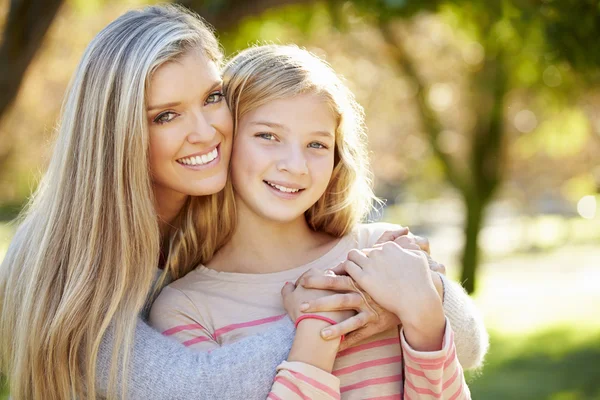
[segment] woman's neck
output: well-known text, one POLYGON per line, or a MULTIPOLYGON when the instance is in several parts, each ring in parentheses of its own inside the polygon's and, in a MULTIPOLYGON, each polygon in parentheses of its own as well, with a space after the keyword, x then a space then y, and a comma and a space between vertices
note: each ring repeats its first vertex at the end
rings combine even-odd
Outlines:
POLYGON ((303 215, 291 222, 282 223, 264 218, 248 210, 242 202, 237 202, 238 215, 236 229, 231 239, 217 254, 209 264, 210 268, 226 272, 253 273, 269 273, 287 270, 306 264, 321 256, 332 247, 336 239, 326 234, 313 231, 308 225, 303 215))
POLYGON ((188 196, 184 194, 175 192, 171 190, 163 190, 165 189, 154 187, 155 208, 157 213, 160 233, 163 239, 172 227, 173 222, 184 206, 188 196))

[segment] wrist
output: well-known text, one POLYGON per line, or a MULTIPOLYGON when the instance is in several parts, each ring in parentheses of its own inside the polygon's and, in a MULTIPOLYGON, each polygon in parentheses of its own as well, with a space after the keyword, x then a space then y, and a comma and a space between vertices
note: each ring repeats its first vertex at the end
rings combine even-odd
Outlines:
POLYGON ((334 362, 339 348, 340 339, 330 340, 324 340, 320 334, 321 330, 331 325, 330 323, 319 319, 307 318, 300 321, 297 326, 296 333, 293 344, 288 357, 288 361, 293 361, 302 362, 316 367, 330 373, 332 371, 334 362))
POLYGON ((413 318, 403 321, 403 329, 406 340, 412 348, 418 351, 438 351, 442 349, 442 345, 446 324, 446 320, 441 302, 437 306, 433 305, 428 310, 413 318))

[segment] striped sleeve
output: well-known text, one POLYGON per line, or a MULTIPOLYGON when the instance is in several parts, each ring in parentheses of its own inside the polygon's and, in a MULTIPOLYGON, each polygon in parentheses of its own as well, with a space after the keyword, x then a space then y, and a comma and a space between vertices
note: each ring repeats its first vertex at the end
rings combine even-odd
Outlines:
POLYGON ((405 338, 403 330, 401 330, 401 343, 404 356, 404 399, 416 399, 471 400, 470 392, 466 384, 462 368, 457 358, 453 332, 447 319, 442 348, 440 351, 426 352, 417 351, 411 348, 405 338))
POLYGON ((267 400, 291 400, 304 399, 327 400, 340 399, 340 380, 336 377, 318 368, 308 364, 300 362, 289 362, 285 361, 277 367, 277 374, 267 400))
POLYGON ((181 343, 188 348, 199 351, 210 351, 221 346, 215 339, 213 335, 207 328, 205 323, 199 319, 200 314, 196 307, 189 297, 181 290, 167 286, 161 292, 161 293, 153 304, 148 321, 150 325, 164 335, 172 338, 181 343))

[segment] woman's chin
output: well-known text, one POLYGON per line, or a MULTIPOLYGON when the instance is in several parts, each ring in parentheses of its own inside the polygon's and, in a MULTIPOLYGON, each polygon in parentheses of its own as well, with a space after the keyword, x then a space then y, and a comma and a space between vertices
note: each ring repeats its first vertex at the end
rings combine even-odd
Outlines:
POLYGON ((185 194, 192 196, 206 196, 210 195, 215 194, 223 190, 226 183, 227 177, 226 175, 223 177, 217 177, 217 176, 203 180, 200 182, 198 182, 194 185, 189 187, 185 194))

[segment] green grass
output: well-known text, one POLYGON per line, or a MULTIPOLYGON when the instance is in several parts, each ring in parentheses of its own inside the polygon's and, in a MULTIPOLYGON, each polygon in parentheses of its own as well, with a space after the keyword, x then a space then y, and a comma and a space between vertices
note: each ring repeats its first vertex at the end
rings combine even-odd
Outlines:
POLYGON ((506 399, 549 400, 600 400, 600 333, 591 334, 582 340, 581 333, 565 329, 553 329, 519 339, 493 336, 490 350, 485 367, 475 376, 468 376, 469 385, 474 399, 497 400, 506 399))

